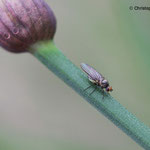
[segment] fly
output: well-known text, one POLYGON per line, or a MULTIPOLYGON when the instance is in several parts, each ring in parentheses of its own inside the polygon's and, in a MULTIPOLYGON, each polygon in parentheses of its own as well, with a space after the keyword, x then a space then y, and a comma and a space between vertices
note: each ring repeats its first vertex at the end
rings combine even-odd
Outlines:
MULTIPOLYGON (((95 91, 97 87, 101 87, 101 88, 103 91, 103 98, 104 96, 104 88, 106 92, 110 92, 113 91, 112 87, 110 86, 108 81, 99 73, 93 68, 87 64, 83 63, 80 64, 80 65, 83 71, 88 75, 89 81, 96 85, 96 87, 92 92, 91 94, 90 92, 90 95, 95 91)), ((86 90, 92 86, 91 84, 90 86, 85 89, 86 90)))

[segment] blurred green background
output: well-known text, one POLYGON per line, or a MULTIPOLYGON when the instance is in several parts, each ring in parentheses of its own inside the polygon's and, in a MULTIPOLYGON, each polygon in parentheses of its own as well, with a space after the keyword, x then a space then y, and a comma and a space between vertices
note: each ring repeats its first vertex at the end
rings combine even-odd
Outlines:
MULTIPOLYGON (((0 92, 0 149, 7 150, 92 150, 142 150, 139 146, 90 105, 59 79, 37 60, 32 56, 27 53, 16 55, 5 51, 1 49, 0 58, 0 92)), ((149 117, 150 111, 150 94, 149 90, 150 78, 150 58, 149 60, 150 52, 150 11, 141 11, 129 10, 129 6, 150 6, 150 2, 146 0, 121 0, 119 1, 113 0, 46 0, 54 11, 57 18, 57 30, 55 38, 55 43, 64 53, 68 57, 78 66, 82 62, 90 64, 105 76, 110 82, 114 90, 112 94, 119 102, 146 124, 150 127, 150 121, 149 117)))

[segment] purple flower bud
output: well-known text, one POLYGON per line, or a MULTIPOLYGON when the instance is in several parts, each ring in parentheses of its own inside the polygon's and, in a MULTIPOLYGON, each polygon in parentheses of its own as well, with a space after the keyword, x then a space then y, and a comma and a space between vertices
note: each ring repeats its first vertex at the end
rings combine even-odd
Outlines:
POLYGON ((9 51, 18 53, 27 51, 30 46, 38 41, 48 40, 53 39, 56 29, 56 20, 54 15, 52 11, 48 5, 42 0, 0 0, 0 44, 1 46, 9 51))

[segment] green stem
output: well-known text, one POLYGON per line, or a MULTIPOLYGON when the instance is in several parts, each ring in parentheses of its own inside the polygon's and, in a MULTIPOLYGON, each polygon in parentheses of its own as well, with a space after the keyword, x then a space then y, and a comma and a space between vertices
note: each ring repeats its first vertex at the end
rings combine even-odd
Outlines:
MULTIPOLYGON (((102 99, 103 95, 102 96, 102 91, 99 89, 95 91, 92 95, 88 95, 90 90, 84 91, 84 89, 88 87, 91 84, 85 74, 69 60, 64 56, 62 52, 58 50, 52 41, 48 42, 43 42, 36 44, 31 48, 30 52, 53 72, 67 84, 71 87, 85 99, 99 111, 102 113, 109 119, 117 126, 121 129, 129 136, 134 140, 140 145, 147 150, 150 150, 150 128, 145 125, 140 121, 132 114, 107 93, 105 93, 104 99, 102 99)), ((91 87, 93 88, 96 86, 94 85, 91 87)))

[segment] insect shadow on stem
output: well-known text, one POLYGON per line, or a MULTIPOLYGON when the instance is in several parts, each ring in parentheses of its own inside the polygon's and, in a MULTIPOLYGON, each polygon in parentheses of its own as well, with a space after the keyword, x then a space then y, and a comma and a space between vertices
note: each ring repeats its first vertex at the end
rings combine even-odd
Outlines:
MULTIPOLYGON (((94 89, 90 94, 90 95, 94 93, 98 86, 99 87, 102 89, 102 94, 104 99, 104 88, 105 90, 105 91, 109 93, 109 92, 113 91, 112 87, 110 86, 108 81, 98 72, 93 68, 87 64, 83 63, 80 64, 80 65, 82 69, 88 76, 89 81, 93 83, 95 85, 96 85, 94 89)), ((91 85, 85 89, 83 90, 85 91, 93 86, 94 85, 91 85)))

